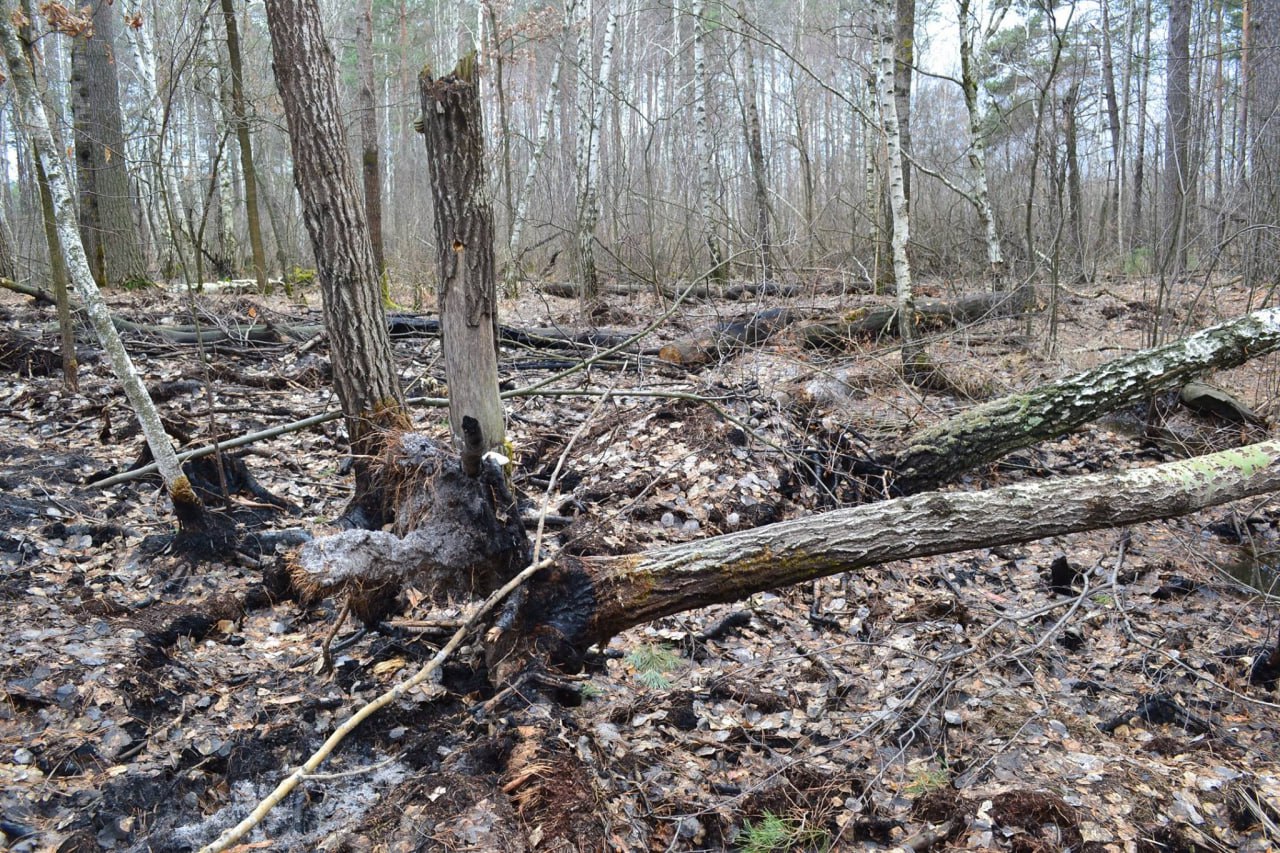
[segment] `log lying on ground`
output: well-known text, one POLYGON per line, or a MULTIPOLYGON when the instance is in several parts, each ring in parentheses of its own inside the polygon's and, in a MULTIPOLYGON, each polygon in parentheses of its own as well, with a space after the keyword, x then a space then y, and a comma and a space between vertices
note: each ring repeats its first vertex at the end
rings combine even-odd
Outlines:
MULTIPOLYGON (((933 299, 916 299, 914 323, 921 330, 953 327, 962 324, 1018 315, 1025 310, 1025 297, 1016 291, 962 296, 952 300, 933 299)), ((807 346, 818 348, 843 348, 850 339, 859 337, 893 335, 898 334, 897 311, 896 306, 886 305, 858 309, 849 312, 840 319, 808 324, 795 329, 796 338, 807 346)))
POLYGON ((1117 359, 1067 379, 1025 393, 1010 395, 966 410, 952 418, 913 436, 885 465, 894 472, 894 485, 902 494, 925 490, 1013 451, 1058 436, 1118 408, 1140 401, 1159 391, 1173 389, 1209 371, 1233 367, 1280 348, 1280 309, 1264 309, 1200 332, 1184 340, 1117 359))
POLYGON ((686 366, 708 364, 729 353, 765 342, 792 322, 797 313, 787 309, 775 308, 757 312, 752 315, 718 323, 715 327, 701 331, 691 336, 674 341, 661 347, 658 353, 659 358, 665 361, 686 366))
MULTIPOLYGON (((600 290, 604 294, 633 297, 657 293, 669 301, 678 298, 701 300, 721 298, 732 301, 748 298, 769 296, 794 297, 803 292, 818 292, 815 288, 802 288, 798 285, 773 282, 741 282, 725 286, 707 284, 688 286, 656 286, 652 284, 639 282, 617 282, 601 285, 600 290)), ((545 295, 574 299, 580 298, 581 291, 578 285, 572 282, 549 282, 538 285, 538 289, 545 295)))
POLYGON ((0 277, 0 287, 32 298, 39 304, 56 305, 56 300, 54 294, 33 285, 15 281, 7 278, 0 277))
POLYGON ((1280 440, 1143 469, 1024 483, 973 493, 927 493, 793 520, 632 555, 578 558, 560 555, 555 566, 534 577, 522 598, 500 624, 509 626, 488 650, 495 684, 511 677, 523 663, 549 651, 554 659, 572 663, 589 644, 606 642, 622 630, 690 609, 744 599, 755 593, 893 561, 1029 541, 1046 537, 1173 517, 1280 488, 1280 440))
MULTIPOLYGON (((617 347, 625 342, 635 334, 624 330, 592 329, 577 331, 554 328, 537 328, 525 330, 503 325, 498 326, 498 341, 504 345, 525 346, 533 348, 579 350, 617 347)), ((390 335, 394 338, 415 337, 438 337, 440 333, 440 322, 438 318, 418 314, 396 313, 387 316, 390 335)))

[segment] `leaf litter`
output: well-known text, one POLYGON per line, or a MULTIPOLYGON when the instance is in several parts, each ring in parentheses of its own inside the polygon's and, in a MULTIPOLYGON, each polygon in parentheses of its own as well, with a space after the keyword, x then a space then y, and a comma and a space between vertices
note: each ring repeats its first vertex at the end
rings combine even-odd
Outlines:
MULTIPOLYGON (((1241 560, 1241 541, 1262 552, 1274 546, 1280 506, 1269 497, 1177 520, 893 564, 655 621, 616 638, 584 683, 582 703, 539 720, 474 716, 490 692, 463 664, 367 724, 257 830, 244 850, 737 849, 768 829, 794 849, 1268 850, 1276 843, 1280 812, 1276 696, 1248 680, 1256 655, 1275 644, 1274 608, 1220 569, 1241 560), (1067 587, 1049 582, 1055 559, 1070 564, 1067 587)), ((241 817, 347 715, 434 651, 431 631, 346 636, 332 679, 314 676, 314 657, 340 606, 331 600, 306 609, 260 592, 279 555, 191 566, 145 544, 172 527, 154 482, 94 488, 86 480, 136 461, 141 442, 104 366, 86 357, 80 392, 63 391, 59 376, 0 374, 0 594, 5 606, 0 651, 0 829, 12 850, 194 850, 241 817)), ((798 349, 783 337, 686 373, 637 357, 630 369, 597 368, 561 387, 610 389, 610 396, 517 397, 508 403, 519 484, 531 503, 561 521, 552 546, 577 553, 622 553, 769 523, 876 496, 875 485, 848 475, 851 461, 968 403, 900 387, 883 345, 854 341, 839 359, 798 349), (546 480, 569 435, 589 417, 556 494, 544 498, 546 480)), ((1140 346, 1145 314, 1112 294, 1068 302, 1059 360, 1046 359, 1011 322, 957 334, 933 350, 977 397, 1035 384, 1106 359, 1105 348, 1140 346)), ((226 438, 331 407, 323 356, 281 343, 221 347, 211 387, 217 431, 226 438)), ((967 476, 960 487, 1148 464, 1170 454, 1170 439, 1242 440, 1193 419, 1154 442, 1121 414, 967 476)), ((339 513, 349 491, 340 426, 335 423, 254 444, 244 457, 263 487, 300 508, 271 522, 276 528, 315 527, 339 513)), ((209 440, 206 389, 192 350, 137 336, 130 343, 148 383, 195 381, 162 405, 195 445, 209 440)), ((1274 414, 1267 359, 1214 378, 1264 414, 1274 414)), ((414 338, 396 343, 404 375, 442 382, 436 342, 414 338)), ((505 318, 541 326, 572 318, 572 303, 525 298, 505 318)), ((0 308, 7 335, 35 328, 47 317, 7 297, 0 308)), ((463 602, 430 611, 430 596, 417 596, 402 622, 457 619, 463 602)), ((297 306, 260 303, 251 317, 304 314, 297 306)), ((651 316, 652 305, 619 304, 615 318, 651 316)), ((143 296, 116 303, 133 317, 154 309, 143 296)), ((210 316, 234 317, 246 304, 208 302, 210 316)), ((701 306, 681 319, 692 330, 715 316, 701 306)), ((513 387, 546 374, 505 368, 513 387)), ((440 415, 424 412, 418 428, 440 435, 440 415)))

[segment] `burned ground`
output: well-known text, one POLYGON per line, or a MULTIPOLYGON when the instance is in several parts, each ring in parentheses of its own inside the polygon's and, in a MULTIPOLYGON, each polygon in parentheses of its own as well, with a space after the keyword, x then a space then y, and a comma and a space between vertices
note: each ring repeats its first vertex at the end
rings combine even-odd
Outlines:
MULTIPOLYGON (((1274 548, 1280 503, 1269 497, 1175 521, 889 565, 666 619, 626 632, 588 662, 578 704, 486 705, 493 693, 466 649, 434 683, 366 722, 251 838, 263 850, 720 850, 774 841, 798 849, 918 849, 1266 850, 1280 839, 1280 761, 1274 693, 1248 681, 1255 658, 1277 640, 1271 600, 1234 580, 1226 569, 1274 548)), ((329 598, 303 607, 277 584, 284 556, 272 550, 192 564, 166 546, 174 525, 155 481, 91 485, 142 457, 131 414, 102 365, 86 357, 78 393, 28 358, 0 373, 0 826, 12 850, 195 850, 243 815, 357 707, 423 664, 467 605, 409 589, 387 632, 341 633, 332 676, 315 674, 318 648, 342 605, 329 598)), ((705 366, 679 369, 643 353, 607 361, 557 384, 573 395, 516 397, 508 402, 517 481, 530 516, 545 505, 553 518, 547 547, 577 554, 629 553, 884 496, 864 462, 908 433, 973 401, 901 386, 890 342, 850 341, 842 353, 808 351, 783 334, 705 366), (584 420, 554 495, 543 495, 555 462, 584 420)), ((138 334, 129 344, 174 431, 198 445, 315 414, 331 406, 323 345, 303 353, 293 341, 220 341, 206 375, 192 347, 138 334)), ((1151 315, 1138 289, 1116 285, 1063 303, 1054 358, 1018 318, 947 332, 930 353, 972 399, 1035 385, 1140 346, 1151 315)), ((1181 451, 1247 441, 1261 426, 1215 420, 1157 399, 1151 411, 1129 411, 971 474, 957 488, 1150 464, 1181 451)), ((233 498, 244 529, 318 531, 341 511, 350 491, 339 421, 236 450, 257 482, 287 508, 246 490, 233 498)), ((1264 417, 1276 417, 1275 362, 1269 358, 1212 379, 1264 417)), ((442 378, 436 339, 405 336, 396 345, 410 395, 437 396, 442 378)), ((283 303, 207 300, 208 317, 314 325, 317 314, 283 303)), ((51 311, 1 294, 8 336, 52 350, 51 311)), ((530 297, 506 306, 505 325, 575 327, 574 302, 530 297)), ((646 352, 749 309, 700 303, 640 343, 646 352)), ((502 379, 512 389, 552 374, 565 358, 505 348, 502 379)), ((1244 311, 1226 289, 1213 303, 1179 307, 1192 328, 1244 311)), ((826 316, 839 307, 833 297, 807 297, 802 294, 758 305, 826 316)), ((148 295, 115 300, 116 312, 147 322, 164 302, 148 295)), ((611 306, 613 319, 655 317, 661 307, 641 296, 611 306)), ((441 438, 443 411, 417 409, 416 427, 441 438)))

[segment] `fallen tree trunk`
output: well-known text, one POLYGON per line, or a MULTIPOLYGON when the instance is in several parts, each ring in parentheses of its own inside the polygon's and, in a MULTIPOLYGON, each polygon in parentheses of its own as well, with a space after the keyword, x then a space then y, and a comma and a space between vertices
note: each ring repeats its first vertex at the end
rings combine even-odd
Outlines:
POLYGON ((775 308, 761 311, 749 316, 719 323, 714 327, 672 342, 660 348, 658 357, 667 362, 688 366, 706 364, 737 350, 762 343, 787 326, 794 318, 795 312, 785 309, 775 308))
POLYGON ((0 287, 22 295, 29 296, 39 304, 56 305, 56 299, 54 293, 42 289, 36 286, 0 277, 0 287))
POLYGON ((902 493, 921 492, 1010 452, 1065 433, 1110 411, 1142 400, 1159 391, 1173 389, 1209 371, 1233 367, 1280 348, 1280 309, 1264 309, 1200 332, 1185 339, 1103 364, 1064 380, 1023 393, 1011 395, 966 410, 952 418, 915 435, 885 465, 894 473, 893 486, 902 493))
POLYGON ((1280 488, 1280 441, 1268 441, 1242 448, 1132 471, 1023 483, 975 493, 930 493, 825 513, 633 555, 576 558, 560 555, 555 566, 532 579, 505 634, 488 651, 498 684, 537 652, 553 651, 553 658, 571 662, 590 644, 606 642, 622 630, 690 609, 744 599, 755 593, 893 561, 1028 541, 1059 535, 1173 517, 1280 488))
MULTIPOLYGON (((720 298, 731 301, 764 296, 793 297, 801 294, 802 288, 797 285, 768 282, 742 282, 725 286, 710 284, 676 287, 664 287, 642 282, 617 282, 600 285, 599 290, 603 294, 631 297, 659 294, 666 299, 673 300, 678 298, 701 300, 720 298)), ((537 287, 543 294, 562 298, 577 299, 581 297, 581 287, 574 282, 546 282, 537 287)), ((819 288, 805 288, 804 292, 819 292, 819 288)))
MULTIPOLYGON (((913 326, 920 331, 953 327, 962 324, 1018 315, 1025 309, 1024 298, 1015 291, 962 296, 952 300, 932 299, 914 299, 913 326)), ((898 333, 897 308, 894 304, 856 309, 845 314, 841 319, 808 324, 795 329, 796 338, 804 345, 815 348, 843 348, 849 339, 861 337, 893 335, 898 333)))

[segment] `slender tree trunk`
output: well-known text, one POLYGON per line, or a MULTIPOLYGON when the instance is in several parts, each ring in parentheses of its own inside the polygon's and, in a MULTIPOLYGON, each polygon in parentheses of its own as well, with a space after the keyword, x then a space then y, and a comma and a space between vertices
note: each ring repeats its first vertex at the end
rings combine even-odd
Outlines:
POLYGON ((1061 103, 1063 127, 1065 176, 1068 202, 1068 235, 1077 276, 1085 272, 1083 217, 1083 193, 1078 152, 1078 141, 1076 119, 1076 109, 1079 96, 1079 81, 1072 84, 1064 95, 1061 103))
POLYGON ((81 237, 95 280, 105 287, 146 281, 146 271, 126 165, 118 82, 113 54, 116 13, 111 3, 99 2, 92 13, 92 36, 77 35, 72 46, 72 101, 75 120, 75 144, 80 202, 79 216, 81 237))
POLYGON ((980 85, 977 63, 979 57, 985 56, 985 41, 983 29, 976 19, 970 0, 959 0, 961 84, 968 120, 968 159, 973 202, 983 229, 988 266, 997 284, 1003 276, 1004 258, 991 203, 986 171, 986 132, 984 128, 986 109, 984 92, 980 85))
POLYGON ((889 465, 896 473, 895 486, 910 493, 938 486, 957 475, 1013 451, 1062 434, 1115 409, 1144 400, 1162 390, 1176 388, 1209 371, 1229 368, 1280 348, 1280 309, 1267 309, 1209 328, 1188 338, 1113 361, 1034 391, 1011 395, 969 409, 944 422, 910 437, 889 465))
MULTIPOLYGON (((192 267, 183 242, 183 226, 179 212, 182 201, 176 173, 166 147, 166 138, 169 119, 168 100, 162 100, 157 83, 155 50, 151 37, 154 20, 142 19, 139 24, 126 27, 126 32, 133 51, 144 102, 144 119, 146 123, 146 135, 144 148, 155 187, 155 194, 161 208, 155 216, 159 242, 171 248, 181 269, 188 270, 192 267), (159 222, 164 222, 168 227, 160 227, 159 222)), ((174 270, 173 256, 161 261, 161 273, 174 270)), ((143 14, 139 9, 134 15, 143 14)))
POLYGON ((15 282, 19 276, 13 239, 6 215, 0 213, 0 277, 15 282))
POLYGON ((193 532, 207 528, 207 513, 183 471, 157 411, 112 322, 107 305, 93 279, 83 245, 79 239, 76 211, 60 150, 56 144, 34 81, 33 72, 14 27, 15 7, 7 1, 0 9, 0 45, 14 90, 20 119, 26 126, 31 147, 43 166, 54 207, 59 240, 65 253, 70 277, 79 294, 90 322, 128 399, 139 419, 143 434, 161 473, 178 518, 186 530, 193 532))
POLYGON ((1150 79, 1151 24, 1152 0, 1148 0, 1143 5, 1143 19, 1141 25, 1143 36, 1143 47, 1138 53, 1138 87, 1137 150, 1134 161, 1133 181, 1129 227, 1130 233, 1129 242, 1131 246, 1141 238, 1141 228, 1146 159, 1148 86, 1150 79))
POLYGON ((717 182, 715 164, 715 155, 707 112, 707 76, 705 58, 705 33, 703 24, 704 0, 693 0, 691 7, 693 30, 693 102, 699 154, 699 195, 704 241, 708 251, 711 280, 722 284, 727 278, 727 270, 722 249, 716 231, 715 202, 717 182))
POLYGON ((927 356, 918 340, 914 324, 914 297, 911 268, 907 252, 910 235, 910 221, 905 186, 906 177, 895 95, 895 37, 891 17, 893 11, 889 0, 879 0, 877 7, 879 13, 877 22, 879 34, 878 87, 882 125, 888 152, 890 209, 892 216, 891 248, 898 305, 899 334, 902 340, 902 360, 904 376, 911 380, 927 370, 927 356))
POLYGON ((260 293, 269 293, 270 286, 267 278, 265 254, 258 204, 257 180, 243 85, 243 66, 238 29, 233 0, 220 0, 225 26, 232 87, 232 106, 244 185, 246 215, 255 277, 260 293))
MULTIPOLYGON (((742 40, 742 49, 744 69, 743 106, 745 135, 753 182, 755 214, 754 235, 762 280, 769 281, 775 274, 770 225, 770 210, 768 176, 768 168, 764 153, 761 117, 758 102, 758 85, 753 42, 750 37, 744 36, 742 40)), ((739 20, 746 20, 744 5, 739 4, 739 20)))
POLYGON ((494 97, 498 110, 498 138, 499 162, 501 167, 503 196, 507 227, 508 245, 514 226, 514 205, 511 166, 510 127, 508 115, 503 44, 506 40, 500 29, 497 11, 493 0, 481 0, 489 23, 492 63, 494 74, 494 97))
POLYGON ((1250 0, 1250 47, 1247 68, 1249 87, 1250 134, 1247 138, 1248 151, 1251 223, 1254 227, 1247 249, 1250 284, 1256 286, 1273 285, 1280 280, 1280 234, 1276 231, 1280 218, 1280 3, 1275 0, 1250 0))
POLYGON ((603 117, 605 93, 610 74, 617 17, 617 3, 610 2, 607 16, 598 77, 594 72, 591 44, 591 0, 571 0, 566 5, 565 13, 568 27, 576 38, 578 134, 575 152, 577 188, 577 247, 578 269, 584 303, 593 303, 599 298, 599 282, 595 259, 595 233, 600 213, 599 189, 600 127, 603 117))
POLYGON ((546 101, 540 118, 534 147, 531 153, 513 215, 513 223, 510 233, 504 289, 509 297, 518 293, 519 260, 521 256, 520 243, 536 174, 548 141, 559 101, 559 90, 564 54, 562 50, 557 53, 552 70, 546 101))
MULTIPOLYGON (((73 390, 78 389, 78 359, 75 347, 76 322, 71 307, 69 291, 69 278, 65 254, 59 238, 53 199, 43 165, 37 157, 35 165, 42 212, 42 222, 50 257, 50 275, 54 293, 59 324, 60 340, 60 354, 65 386, 73 390)), ((24 46, 30 43, 24 40, 24 46)))
POLYGON ((295 181, 302 203, 304 220, 316 259, 337 390, 356 462, 356 493, 347 516, 356 526, 381 527, 387 504, 372 480, 368 459, 382 451, 388 431, 408 428, 408 421, 382 307, 380 283, 368 228, 349 157, 346 131, 336 89, 336 64, 323 30, 317 0, 267 0, 266 8, 273 49, 273 68, 289 129, 295 181))
POLYGON ((357 16, 356 43, 359 84, 357 96, 357 107, 360 117, 361 157, 365 209, 376 267, 380 277, 385 273, 385 260, 383 240, 380 146, 377 111, 375 107, 372 51, 373 13, 373 0, 364 0, 357 16))
POLYGON ((900 149, 903 153, 902 191, 907 211, 909 211, 912 198, 910 161, 912 150, 911 95, 914 75, 916 0, 894 0, 894 19, 895 39, 894 43, 893 92, 897 120, 900 149))
MULTIPOLYGON (((1107 166, 1107 191, 1101 210, 1098 232, 1102 241, 1109 242, 1110 228, 1109 220, 1119 215, 1121 176, 1123 169, 1123 153, 1120 110, 1116 91, 1110 16, 1109 12, 1110 0, 1101 0, 1102 24, 1101 68, 1109 136, 1111 144, 1111 158, 1107 166)), ((1130 21, 1133 16, 1126 16, 1130 21)))
POLYGON ((575 252, 578 278, 584 304, 598 300, 599 284, 594 252, 595 228, 598 217, 598 199, 593 162, 590 155, 594 118, 593 100, 597 93, 593 71, 593 54, 591 42, 591 0, 566 0, 565 8, 566 28, 575 41, 577 130, 575 145, 576 217, 576 243, 575 252))
POLYGON ((1187 258, 1186 242, 1188 205, 1195 198, 1192 186, 1191 151, 1190 51, 1191 0, 1171 0, 1169 11, 1169 61, 1166 79, 1166 154, 1162 211, 1163 230, 1161 270, 1162 278, 1177 279, 1185 271, 1187 258))
MULTIPOLYGON (((75 347, 76 322, 71 309, 66 255, 59 240, 55 206, 43 164, 38 156, 33 156, 35 173, 39 196, 42 223, 50 262, 50 275, 59 323, 61 361, 65 386, 73 390, 78 389, 78 360, 75 347)), ((32 83, 38 95, 41 91, 33 41, 31 0, 23 0, 21 7, 27 23, 17 32, 27 64, 32 70, 32 83)), ((52 111, 42 95, 40 98, 55 150, 60 151, 66 150, 59 135, 54 129, 55 125, 49 118, 52 111)))
POLYGON ((484 131, 474 53, 461 59, 452 73, 436 80, 425 69, 419 80, 423 125, 434 203, 439 278, 438 295, 444 357, 449 386, 450 428, 468 474, 477 474, 482 453, 502 447, 505 437, 502 405, 499 396, 497 366, 497 330, 493 216, 486 186, 484 131))

